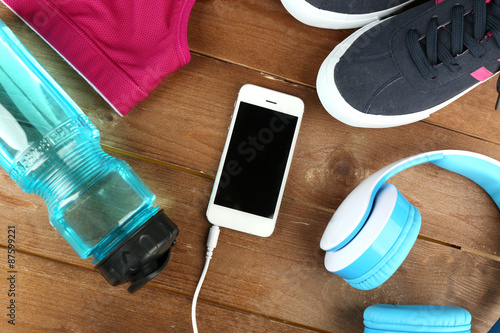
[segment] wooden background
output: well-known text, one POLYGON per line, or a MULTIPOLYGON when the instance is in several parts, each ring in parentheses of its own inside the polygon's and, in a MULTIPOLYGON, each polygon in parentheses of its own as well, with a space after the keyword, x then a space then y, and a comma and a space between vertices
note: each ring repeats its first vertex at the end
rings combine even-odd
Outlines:
POLYGON ((321 106, 314 87, 317 71, 322 61, 335 46, 350 34, 352 30, 331 31, 305 26, 291 17, 278 0, 197 0, 189 22, 189 42, 193 57, 189 64, 166 78, 156 90, 125 117, 119 117, 84 80, 32 31, 1 3, 0 17, 18 36, 40 62, 81 107, 101 132, 103 149, 129 163, 158 196, 157 202, 180 228, 181 233, 167 269, 137 293, 129 295, 125 286, 111 287, 89 262, 81 260, 48 223, 46 206, 40 198, 22 193, 5 172, 0 172, 0 254, 0 332, 191 332, 190 308, 193 294, 204 263, 205 241, 209 227, 205 212, 237 92, 244 83, 251 83, 299 96, 305 102, 306 110, 276 229, 273 235, 266 239, 223 229, 198 304, 198 325, 201 332, 363 332, 362 313, 367 306, 378 303, 455 305, 467 308, 473 316, 473 332, 486 332, 500 316, 500 214, 493 202, 479 187, 467 179, 430 165, 415 167, 394 178, 393 182, 422 213, 423 221, 420 236, 403 265, 387 283, 372 291, 358 291, 324 269, 319 240, 332 214, 348 193, 365 178, 385 165, 414 154, 437 149, 464 149, 500 159, 500 113, 494 110, 496 95, 494 78, 424 121, 392 129, 360 129, 348 127, 331 117, 321 106), (16 227, 17 255, 16 326, 7 325, 7 227, 16 227))

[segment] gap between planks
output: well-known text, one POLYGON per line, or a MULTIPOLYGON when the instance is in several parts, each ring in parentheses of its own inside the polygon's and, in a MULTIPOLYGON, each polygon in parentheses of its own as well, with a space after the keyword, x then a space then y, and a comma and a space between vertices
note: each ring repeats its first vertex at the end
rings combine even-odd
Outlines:
MULTIPOLYGON (((214 306, 219 307, 249 315, 255 316, 292 326, 308 330, 312 332, 323 333, 330 333, 328 331, 302 324, 293 322, 277 317, 266 315, 261 313, 215 301, 207 298, 199 297, 198 302, 208 303, 214 306)), ((95 273, 96 274, 100 275, 97 270, 89 267, 67 262, 39 254, 34 252, 18 249, 16 249, 17 252, 28 255, 40 258, 41 259, 50 261, 95 273)), ((145 287, 156 289, 190 299, 194 298, 191 294, 159 286, 153 283, 148 283, 145 287)), ((8 246, 0 245, 0 249, 7 249, 8 246)), ((123 292, 127 292, 125 288, 123 292)), ((189 316, 191 316, 191 312, 189 312, 189 316)))
MULTIPOLYGON (((328 331, 293 322, 276 317, 265 315, 265 314, 234 306, 202 297, 199 297, 199 301, 210 304, 217 307, 222 307, 226 309, 239 312, 245 314, 256 316, 288 325, 308 330, 312 332, 327 333, 328 331)), ((500 262, 500 257, 485 253, 472 249, 461 248, 457 246, 443 242, 430 239, 430 238, 418 236, 423 240, 454 248, 455 249, 486 257, 493 260, 500 262)), ((97 271, 89 267, 63 261, 52 258, 28 251, 18 249, 19 252, 46 260, 56 262, 64 265, 68 265, 79 269, 83 269, 98 274, 97 271)), ((144 287, 154 288, 189 299, 192 299, 193 295, 187 293, 181 292, 149 283, 144 287)), ((0 248, 6 249, 7 247, 0 244, 0 248)))
POLYGON ((221 58, 217 57, 197 51, 191 51, 192 54, 218 62, 225 64, 236 66, 258 73, 267 79, 286 83, 290 84, 294 86, 300 86, 314 90, 316 90, 315 86, 294 80, 289 79, 275 74, 263 71, 253 67, 251 67, 241 63, 232 62, 226 59, 221 58))
MULTIPOLYGON (((207 179, 214 180, 215 176, 204 172, 195 170, 181 166, 145 156, 118 148, 116 148, 106 145, 102 145, 103 149, 122 155, 141 160, 146 162, 155 164, 192 175, 207 179)), ((500 256, 477 250, 445 242, 418 234, 419 239, 455 249, 476 255, 499 262, 500 262, 500 256)), ((284 201, 296 203, 297 205, 316 209, 332 214, 337 210, 314 205, 307 202, 287 198, 283 198, 284 201)))
MULTIPOLYGON (((295 80, 292 80, 275 74, 263 71, 253 67, 238 63, 229 61, 229 60, 217 57, 197 51, 191 50, 191 53, 209 59, 226 64, 237 66, 244 68, 251 71, 257 72, 265 78, 274 81, 278 81, 290 84, 294 86, 301 86, 309 89, 316 90, 316 86, 295 80)), ((421 121, 430 125, 434 126, 457 133, 475 138, 480 140, 498 145, 500 145, 500 141, 493 140, 480 136, 464 131, 442 125, 434 122, 428 119, 423 119, 421 121)))

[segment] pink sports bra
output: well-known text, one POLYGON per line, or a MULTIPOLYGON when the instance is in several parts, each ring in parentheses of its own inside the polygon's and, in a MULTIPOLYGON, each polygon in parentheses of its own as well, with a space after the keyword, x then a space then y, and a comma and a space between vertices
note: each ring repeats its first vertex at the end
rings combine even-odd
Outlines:
POLYGON ((57 51, 104 97, 119 114, 125 115, 139 102, 147 97, 150 92, 170 73, 189 62, 191 58, 187 40, 187 28, 189 16, 195 0, 81 0, 77 1, 67 0, 1 0, 41 36, 57 51))

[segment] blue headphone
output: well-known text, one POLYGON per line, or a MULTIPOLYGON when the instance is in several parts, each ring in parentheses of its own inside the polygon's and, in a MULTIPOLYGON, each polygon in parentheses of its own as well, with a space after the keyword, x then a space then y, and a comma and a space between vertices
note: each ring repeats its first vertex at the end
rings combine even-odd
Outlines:
MULTIPOLYGON (((413 166, 429 162, 469 178, 483 188, 500 208, 500 162, 486 156, 466 151, 450 150, 443 150, 420 154, 398 161, 374 173, 353 190, 340 205, 327 226, 321 240, 320 246, 325 252, 325 266, 331 272, 340 276, 353 287, 363 290, 375 289, 390 278, 406 258, 417 238, 421 223, 421 216, 418 210, 401 195, 394 185, 385 183, 389 178, 402 171, 413 166)), ((465 309, 443 306, 408 306, 376 305, 365 309, 365 333, 400 332, 470 332, 471 315, 465 309)))

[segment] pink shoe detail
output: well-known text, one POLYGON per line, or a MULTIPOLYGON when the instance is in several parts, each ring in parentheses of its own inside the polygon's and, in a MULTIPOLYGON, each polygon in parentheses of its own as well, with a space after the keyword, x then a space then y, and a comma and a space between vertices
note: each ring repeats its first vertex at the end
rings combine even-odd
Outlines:
POLYGON ((477 70, 471 73, 471 77, 472 75, 476 80, 480 81, 484 81, 494 75, 494 74, 487 70, 486 68, 482 67, 477 70))

